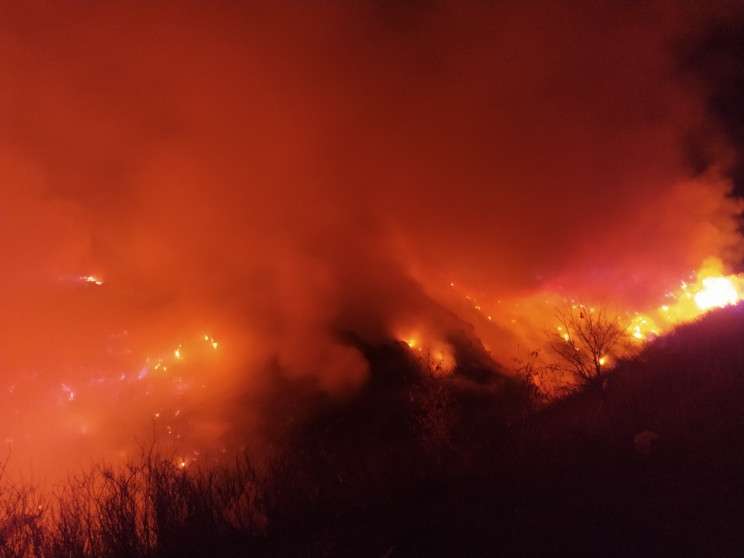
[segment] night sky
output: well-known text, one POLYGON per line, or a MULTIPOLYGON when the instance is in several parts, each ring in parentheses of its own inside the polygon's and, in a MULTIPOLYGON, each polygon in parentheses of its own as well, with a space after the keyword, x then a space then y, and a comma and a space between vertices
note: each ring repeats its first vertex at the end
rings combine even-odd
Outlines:
POLYGON ((154 430, 178 438, 188 456, 233 449, 260 439, 275 381, 308 381, 317 391, 343 398, 364 383, 369 367, 359 350, 344 343, 337 332, 351 330, 370 342, 415 335, 436 349, 449 330, 467 322, 497 360, 507 363, 520 346, 534 345, 550 315, 552 295, 609 301, 626 312, 654 310, 703 267, 722 273, 741 271, 744 245, 740 229, 744 181, 742 108, 744 4, 732 3, 438 3, 4 2, 0 7, 0 458, 49 476, 94 457, 124 457, 154 430))

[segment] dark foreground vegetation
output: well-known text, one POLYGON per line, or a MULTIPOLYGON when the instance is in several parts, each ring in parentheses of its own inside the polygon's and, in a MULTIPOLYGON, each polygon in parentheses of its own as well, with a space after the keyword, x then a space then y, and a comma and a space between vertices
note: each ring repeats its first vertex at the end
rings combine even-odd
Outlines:
POLYGON ((647 347, 637 358, 620 364, 610 375, 603 391, 583 390, 546 405, 536 403, 527 386, 503 376, 475 344, 455 338, 460 368, 452 375, 433 376, 399 343, 370 347, 350 338, 364 351, 373 369, 368 384, 351 401, 319 401, 309 417, 282 430, 284 453, 269 466, 257 469, 245 455, 219 467, 182 469, 175 459, 154 447, 143 451, 139 461, 115 469, 100 465, 45 494, 2 478, 0 497, 0 555, 4 557, 163 557, 215 556, 248 557, 561 556, 644 556, 736 557, 744 555, 744 305, 712 313, 647 347), (633 436, 648 429, 660 435, 650 452, 637 452, 633 436))

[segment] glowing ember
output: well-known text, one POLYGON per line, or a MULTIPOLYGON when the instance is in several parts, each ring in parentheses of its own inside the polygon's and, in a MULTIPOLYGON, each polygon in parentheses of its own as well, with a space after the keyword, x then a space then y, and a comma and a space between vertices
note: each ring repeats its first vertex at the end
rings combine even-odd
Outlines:
POLYGON ((213 339, 215 338, 213 338, 207 334, 205 334, 203 338, 203 339, 211 345, 214 350, 218 349, 218 342, 213 339))
POLYGON ((660 333, 660 329, 654 320, 649 316, 642 314, 636 313, 632 319, 628 327, 628 331, 634 340, 644 342, 657 337, 660 333))
POLYGON ((82 276, 81 278, 84 282, 93 284, 99 286, 103 285, 103 281, 97 277, 95 276, 90 275, 88 276, 82 276))

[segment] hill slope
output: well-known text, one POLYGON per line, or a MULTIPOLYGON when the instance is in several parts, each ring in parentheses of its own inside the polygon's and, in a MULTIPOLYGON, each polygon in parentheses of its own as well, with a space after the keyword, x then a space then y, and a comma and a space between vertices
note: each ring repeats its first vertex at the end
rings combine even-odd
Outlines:
POLYGON ((0 478, 0 556, 113 556, 138 558, 148 556, 394 557, 443 556, 691 556, 739 557, 744 549, 744 442, 744 304, 711 313, 648 346, 638 357, 615 368, 605 393, 579 392, 539 409, 531 407, 527 391, 509 377, 472 341, 461 340, 460 368, 452 375, 436 375, 402 343, 393 341, 373 347, 354 340, 370 363, 369 382, 347 400, 318 399, 313 412, 282 428, 283 455, 266 471, 257 471, 245 457, 213 469, 184 469, 156 449, 143 454, 142 461, 117 470, 100 464, 40 503, 37 491, 0 478), (634 435, 651 429, 660 436, 650 452, 636 452, 634 435))

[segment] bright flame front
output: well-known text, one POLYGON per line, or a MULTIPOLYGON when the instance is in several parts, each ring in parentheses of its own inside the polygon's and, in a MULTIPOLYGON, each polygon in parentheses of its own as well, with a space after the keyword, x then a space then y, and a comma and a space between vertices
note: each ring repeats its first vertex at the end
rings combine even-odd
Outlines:
POLYGON ((734 281, 730 278, 726 277, 707 277, 702 280, 703 288, 694 297, 696 305, 702 310, 706 310, 717 307, 722 307, 736 304, 741 298, 734 281))

